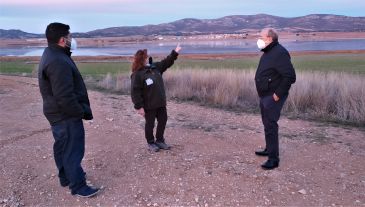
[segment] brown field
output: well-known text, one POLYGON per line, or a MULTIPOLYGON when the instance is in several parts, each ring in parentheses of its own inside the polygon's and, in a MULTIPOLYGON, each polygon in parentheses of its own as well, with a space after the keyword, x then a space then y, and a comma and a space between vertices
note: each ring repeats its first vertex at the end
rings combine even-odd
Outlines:
MULTIPOLYGON (((99 196, 89 199, 84 199, 71 196, 68 190, 59 186, 52 151, 53 140, 49 126, 42 113, 42 105, 36 78, 31 78, 0 75, 0 207, 17 206, 365 206, 365 168, 364 164, 365 150, 365 128, 296 119, 284 116, 280 119, 280 143, 281 167, 272 171, 263 171, 259 166, 266 159, 253 155, 254 150, 264 145, 263 129, 259 114, 223 110, 200 105, 197 103, 169 101, 168 106, 169 119, 166 131, 167 142, 173 146, 172 150, 153 154, 147 151, 143 134, 143 119, 134 112, 129 96, 89 91, 91 104, 95 117, 93 121, 85 121, 86 137, 86 151, 83 163, 89 182, 104 189, 99 196)), ((282 33, 281 40, 327 40, 347 38, 365 38, 365 33, 300 33, 282 33)), ((356 82, 346 76, 324 76, 304 73, 306 80, 312 80, 316 83, 327 77, 334 82, 348 86, 340 94, 350 94, 362 80, 356 78, 356 82)), ((182 59, 236 59, 242 57, 257 57, 261 53, 238 53, 236 54, 213 54, 181 55, 182 59)), ((79 62, 129 61, 132 57, 118 56, 78 56, 72 58, 79 62)), ((100 44, 104 45, 121 44, 134 39, 120 38, 84 39, 80 38, 78 42, 85 46, 100 44)), ((34 46, 45 45, 45 40, 0 40, 0 47, 28 45, 34 46)), ((342 51, 317 51, 291 52, 292 56, 323 54, 365 54, 364 50, 344 50, 342 51)), ((329 94, 324 90, 319 90, 315 84, 299 85, 292 89, 292 94, 308 92, 312 85, 321 97, 314 99, 319 100, 329 94)), ((0 61, 15 61, 38 62, 41 57, 0 57, 0 61)), ((166 76, 166 84, 171 84, 177 77, 184 78, 186 74, 174 73, 166 76)), ((213 101, 225 101, 226 92, 222 90, 216 97, 221 98, 213 101)), ((177 85, 176 89, 191 90, 183 85, 177 85)), ((170 93, 192 93, 192 91, 175 91, 170 93)), ((296 100, 287 101, 287 106, 291 107, 296 100)), ((226 82, 236 84, 234 76, 226 82)), ((198 71, 201 75, 196 77, 203 77, 211 75, 198 71)), ((352 101, 343 97, 340 102, 352 101)), ((257 38, 253 32, 248 38, 257 38)), ((249 92, 254 100, 255 92, 249 92)), ((168 41, 175 41, 172 36, 168 41)))
MULTIPOLYGON (((325 121, 329 121, 365 127, 365 90, 364 77, 356 74, 343 73, 338 72, 298 71, 296 83, 292 85, 286 105, 284 106, 283 113, 298 118, 310 118, 325 121)), ((251 112, 257 110, 258 99, 254 81, 255 70, 212 69, 208 70, 196 68, 192 69, 186 68, 179 70, 171 70, 164 74, 164 80, 168 97, 180 100, 193 100, 199 103, 209 106, 216 106, 227 109, 242 110, 251 112)), ((111 74, 107 74, 104 79, 97 83, 98 87, 105 90, 126 94, 130 94, 130 78, 129 74, 122 73, 113 77, 111 74)))
POLYGON ((102 186, 103 190, 98 196, 90 199, 84 199, 71 196, 68 189, 59 186, 56 169, 52 154, 53 140, 49 125, 42 114, 42 104, 36 79, 21 77, 0 75, 0 170, 0 206, 237 206, 365 206, 365 168, 364 164, 365 148, 365 131, 359 128, 292 119, 283 116, 280 121, 280 146, 281 164, 279 168, 272 171, 264 171, 259 166, 266 159, 254 155, 254 150, 264 145, 263 129, 259 115, 228 111, 187 103, 169 101, 167 106, 169 117, 166 132, 166 141, 174 147, 170 150, 152 154, 146 150, 143 128, 144 120, 135 113, 129 96, 102 93, 95 91, 89 91, 91 104, 94 114, 94 120, 85 122, 86 136, 86 153, 83 163, 89 182, 97 186, 102 186))

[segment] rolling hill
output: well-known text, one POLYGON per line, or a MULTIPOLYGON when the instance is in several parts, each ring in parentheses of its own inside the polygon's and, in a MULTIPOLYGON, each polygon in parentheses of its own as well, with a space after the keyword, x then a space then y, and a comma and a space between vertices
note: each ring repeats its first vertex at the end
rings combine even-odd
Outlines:
MULTIPOLYGON (((288 18, 275 16, 264 14, 259 14, 255 15, 235 15, 214 19, 197 19, 189 18, 178 20, 173 22, 154 25, 136 26, 125 26, 108 28, 95 30, 84 33, 74 33, 74 37, 121 37, 137 35, 143 35, 147 36, 152 35, 175 35, 179 36, 183 35, 206 34, 217 34, 228 33, 232 34, 255 30, 259 30, 265 27, 273 27, 279 30, 282 30, 296 32, 365 32, 365 17, 352 17, 339 15, 325 14, 315 14, 299 17, 288 18)), ((32 34, 23 32, 19 30, 0 30, 0 38, 25 38, 40 37, 45 36, 40 34, 32 34)))

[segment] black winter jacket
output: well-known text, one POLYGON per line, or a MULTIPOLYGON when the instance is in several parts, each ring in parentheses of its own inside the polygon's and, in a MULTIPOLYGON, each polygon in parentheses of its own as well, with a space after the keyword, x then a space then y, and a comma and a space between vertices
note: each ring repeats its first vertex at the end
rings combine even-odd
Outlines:
POLYGON ((70 51, 55 44, 50 44, 44 51, 39 64, 38 76, 40 92, 43 100, 43 112, 47 119, 51 125, 60 121, 70 118, 77 118, 91 120, 93 117, 86 88, 82 77, 75 63, 71 58, 71 53, 70 51))
POLYGON ((152 63, 152 64, 132 73, 131 78, 131 96, 134 107, 136 109, 144 108, 146 110, 151 110, 163 107, 166 107, 166 97, 164 84, 163 80, 162 75, 168 68, 172 66, 174 62, 177 58, 178 54, 173 50, 165 59, 160 62, 152 63))
POLYGON ((257 92, 260 97, 276 94, 279 98, 288 95, 291 84, 295 83, 296 79, 296 75, 295 71, 291 62, 291 58, 287 50, 281 45, 277 42, 273 42, 261 51, 265 52, 261 57, 255 76, 255 80, 257 92))

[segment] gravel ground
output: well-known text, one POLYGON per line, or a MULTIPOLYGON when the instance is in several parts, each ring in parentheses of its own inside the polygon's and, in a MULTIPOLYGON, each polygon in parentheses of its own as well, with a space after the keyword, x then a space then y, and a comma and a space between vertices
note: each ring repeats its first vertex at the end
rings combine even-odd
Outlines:
POLYGON ((166 131, 166 141, 173 146, 171 150, 155 153, 147 152, 143 129, 144 120, 134 112, 129 96, 118 95, 89 91, 90 99, 94 115, 94 121, 84 121, 86 132, 86 150, 83 166, 87 174, 88 182, 103 189, 98 196, 87 199, 72 196, 67 188, 63 188, 59 185, 52 150, 53 139, 49 125, 42 113, 42 104, 36 79, 23 77, 0 76, 0 206, 365 206, 365 129, 300 120, 292 120, 282 117, 280 121, 280 148, 281 160, 280 167, 271 171, 264 171, 259 167, 266 159, 254 155, 254 151, 264 145, 263 129, 259 115, 226 111, 188 103, 168 102, 168 112, 169 118, 166 131))

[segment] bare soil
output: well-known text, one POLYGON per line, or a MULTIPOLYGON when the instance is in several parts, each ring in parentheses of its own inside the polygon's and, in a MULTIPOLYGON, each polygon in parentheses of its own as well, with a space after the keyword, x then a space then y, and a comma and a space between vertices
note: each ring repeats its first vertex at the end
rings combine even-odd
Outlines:
POLYGON ((63 188, 59 184, 52 152, 53 139, 49 125, 42 113, 42 103, 38 88, 37 79, 11 76, 0 76, 0 206, 365 206, 365 129, 299 120, 292 120, 282 116, 280 123, 280 167, 271 171, 263 171, 260 166, 266 158, 254 156, 254 150, 264 146, 263 129, 259 115, 228 111, 188 103, 168 102, 168 111, 169 119, 166 131, 166 141, 173 146, 171 150, 154 153, 147 151, 143 128, 144 119, 135 113, 129 96, 102 93, 94 91, 89 91, 94 117, 94 121, 84 121, 86 133, 86 150, 83 166, 87 174, 88 182, 104 189, 98 196, 87 199, 72 196, 67 188, 63 188))

